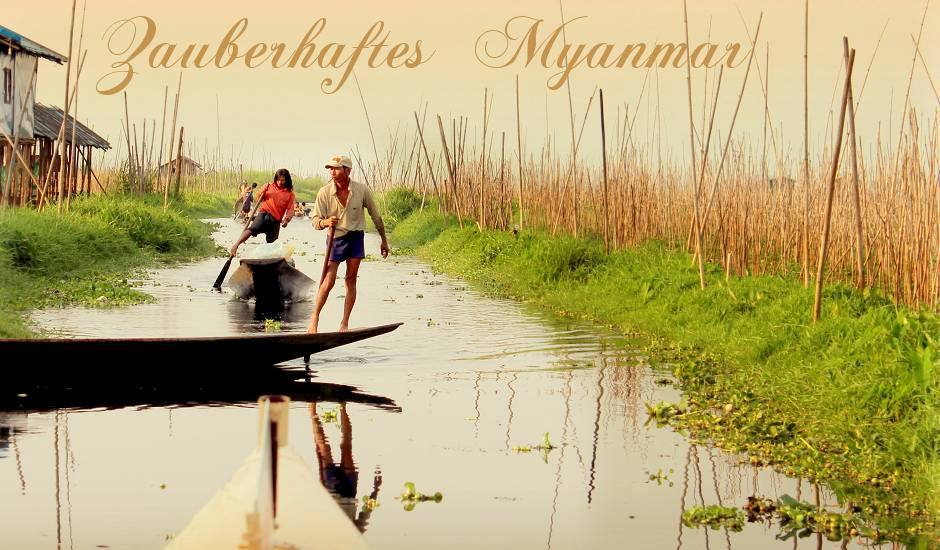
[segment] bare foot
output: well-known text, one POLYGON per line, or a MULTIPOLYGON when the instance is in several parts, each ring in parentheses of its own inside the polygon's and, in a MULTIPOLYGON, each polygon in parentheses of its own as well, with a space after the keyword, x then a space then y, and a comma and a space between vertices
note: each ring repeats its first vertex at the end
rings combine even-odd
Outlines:
POLYGON ((339 328, 339 332, 346 332, 349 330, 348 323, 341 323, 339 328))
POLYGON ((306 331, 310 334, 316 334, 318 331, 318 319, 313 319, 308 327, 308 331, 306 331))

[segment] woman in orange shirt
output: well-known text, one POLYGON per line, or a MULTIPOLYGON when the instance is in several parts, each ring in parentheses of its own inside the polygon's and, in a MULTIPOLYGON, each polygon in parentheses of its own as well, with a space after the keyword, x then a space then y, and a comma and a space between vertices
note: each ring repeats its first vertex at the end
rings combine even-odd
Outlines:
POLYGON ((291 176, 288 170, 281 168, 274 175, 274 181, 263 188, 257 199, 261 203, 259 213, 251 224, 242 234, 230 251, 232 258, 236 255, 238 247, 251 237, 264 233, 268 244, 278 239, 280 227, 286 228, 293 215, 295 200, 291 176))

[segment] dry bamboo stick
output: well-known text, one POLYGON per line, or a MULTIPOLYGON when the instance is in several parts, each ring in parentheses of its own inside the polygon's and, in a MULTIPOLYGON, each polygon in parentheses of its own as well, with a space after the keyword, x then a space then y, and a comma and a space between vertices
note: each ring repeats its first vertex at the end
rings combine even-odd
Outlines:
POLYGON ((694 207, 696 234, 696 247, 695 251, 698 256, 698 264, 700 288, 705 289, 705 284, 703 255, 702 226, 700 213, 699 194, 696 185, 697 180, 696 173, 695 140, 695 133, 693 117, 691 79, 691 65, 689 47, 687 1, 683 0, 686 54, 688 105, 690 128, 690 140, 691 146, 690 151, 692 162, 691 178, 694 197, 694 207))
MULTIPOLYGON (((865 288, 866 280, 863 259, 863 251, 864 241, 862 225, 862 217, 859 193, 858 160, 855 126, 855 114, 852 89, 851 78, 847 78, 848 109, 848 138, 851 144, 851 166, 853 181, 853 199, 855 215, 856 243, 856 266, 858 277, 858 288, 865 288)), ((848 41, 847 37, 843 37, 843 46, 845 62, 848 67, 850 54, 848 41)))
POLYGON ((62 137, 59 147, 60 151, 60 158, 58 178, 57 212, 61 215, 62 209, 62 198, 64 191, 64 180, 65 172, 64 168, 65 158, 65 147, 64 132, 65 126, 70 110, 70 99, 69 90, 71 71, 71 65, 73 42, 76 2, 76 0, 72 0, 72 6, 70 24, 69 42, 68 59, 66 68, 65 101, 61 133, 62 137))
POLYGON ((809 0, 805 0, 804 35, 804 131, 804 151, 803 174, 804 199, 803 222, 802 249, 803 283, 805 288, 809 288, 809 222, 810 200, 809 150, 808 125, 808 28, 809 0))
POLYGON ((838 126, 838 134, 835 141, 835 147, 830 173, 824 223, 817 268, 813 313, 813 323, 819 320, 821 306, 824 269, 830 230, 833 198, 835 187, 835 182, 840 158, 845 119, 855 55, 854 48, 850 53, 846 69, 846 77, 838 126))
POLYGON ((524 203, 523 192, 524 186, 523 161, 521 143, 521 122, 519 92, 519 78, 517 73, 516 78, 516 102, 517 136, 517 154, 519 166, 519 231, 523 231, 524 211, 524 203))

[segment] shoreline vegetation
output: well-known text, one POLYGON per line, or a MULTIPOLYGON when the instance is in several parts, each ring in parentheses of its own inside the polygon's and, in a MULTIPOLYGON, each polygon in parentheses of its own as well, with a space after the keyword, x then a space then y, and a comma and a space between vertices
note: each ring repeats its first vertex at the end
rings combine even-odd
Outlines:
POLYGON ((651 419, 731 452, 745 453, 753 465, 771 465, 786 474, 829 486, 851 514, 870 526, 857 534, 910 542, 937 539, 940 511, 940 420, 938 413, 940 379, 933 366, 940 353, 940 317, 926 308, 919 311, 897 304, 876 289, 860 291, 841 283, 825 287, 821 321, 812 323, 813 293, 795 278, 771 274, 727 276, 721 265, 704 264, 711 285, 700 290, 698 270, 685 250, 653 240, 606 254, 603 239, 554 234, 541 228, 522 232, 479 229, 478 224, 441 213, 432 202, 419 212, 420 195, 407 200, 387 201, 399 220, 391 236, 399 254, 414 254, 430 263, 435 270, 466 279, 488 294, 529 302, 561 315, 606 324, 649 339, 648 352, 657 363, 671 366, 685 397, 680 404, 650 404, 651 419))
POLYGON ((218 247, 210 240, 211 226, 198 220, 206 217, 231 215, 234 196, 190 192, 171 200, 168 210, 163 208, 163 197, 159 195, 121 196, 106 197, 99 195, 73 199, 69 210, 59 216, 53 207, 39 212, 30 208, 0 209, 0 309, 5 313, 0 320, 0 338, 22 338, 38 336, 25 317, 34 309, 80 305, 90 307, 107 307, 148 302, 152 297, 135 290, 133 280, 142 277, 145 269, 208 257, 218 254, 218 247))

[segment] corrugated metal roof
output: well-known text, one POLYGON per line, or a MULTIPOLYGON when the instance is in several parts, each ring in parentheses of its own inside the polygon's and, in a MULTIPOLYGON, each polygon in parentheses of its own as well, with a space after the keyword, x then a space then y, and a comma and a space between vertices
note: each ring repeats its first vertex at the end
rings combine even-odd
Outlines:
MULTIPOLYGON (((37 102, 34 106, 34 137, 55 140, 62 124, 63 111, 55 107, 48 107, 37 102)), ((108 142, 80 122, 76 123, 70 115, 67 120, 65 132, 65 141, 71 144, 72 127, 75 123, 75 131, 76 143, 81 146, 90 145, 96 148, 106 150, 112 148, 108 142)))
POLYGON ((66 57, 27 38, 6 27, 0 26, 0 37, 8 41, 30 53, 56 62, 61 64, 67 61, 66 57))

